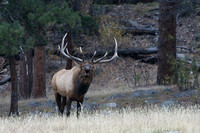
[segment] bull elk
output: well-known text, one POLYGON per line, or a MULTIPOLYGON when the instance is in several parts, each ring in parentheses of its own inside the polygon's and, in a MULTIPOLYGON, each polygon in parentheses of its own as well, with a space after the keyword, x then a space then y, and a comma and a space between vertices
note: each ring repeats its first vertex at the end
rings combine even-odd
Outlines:
POLYGON ((81 105, 83 102, 84 97, 88 90, 93 78, 93 74, 94 68, 95 70, 94 64, 111 62, 114 58, 118 57, 117 50, 117 41, 114 37, 115 45, 115 51, 113 56, 109 59, 105 59, 106 55, 107 57, 107 53, 106 51, 105 55, 100 58, 95 60, 94 58, 96 54, 96 50, 94 53, 90 61, 86 61, 83 59, 74 56, 70 54, 67 47, 67 42, 64 46, 64 42, 67 35, 67 33, 66 33, 62 40, 61 48, 59 45, 60 52, 66 57, 76 62, 77 62, 78 65, 74 66, 71 70, 68 70, 64 69, 59 71, 53 76, 52 81, 52 88, 53 88, 56 101, 60 113, 63 114, 65 106, 67 106, 67 116, 71 115, 70 114, 71 105, 72 101, 77 101, 77 118, 79 115, 80 110, 81 112, 81 105))

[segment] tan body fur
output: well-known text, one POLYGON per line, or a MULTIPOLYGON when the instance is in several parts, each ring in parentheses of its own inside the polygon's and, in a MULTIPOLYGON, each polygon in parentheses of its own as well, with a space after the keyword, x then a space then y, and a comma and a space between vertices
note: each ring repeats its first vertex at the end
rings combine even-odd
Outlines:
POLYGON ((68 98, 72 99, 76 101, 79 101, 83 99, 84 95, 80 96, 76 94, 75 82, 75 78, 77 78, 81 70, 80 67, 76 66, 74 67, 70 70, 63 69, 59 71, 53 76, 52 81, 52 86, 55 94, 58 93, 62 96, 68 98))
POLYGON ((72 101, 77 101, 77 115, 78 117, 80 110, 81 112, 81 105, 83 102, 84 97, 88 90, 93 78, 93 65, 86 63, 84 64, 82 66, 82 64, 75 66, 70 70, 67 70, 63 69, 59 71, 53 76, 51 84, 52 84, 52 88, 53 88, 56 101, 60 113, 63 114, 65 106, 66 104, 67 106, 67 116, 71 115, 70 114, 70 110, 72 101))

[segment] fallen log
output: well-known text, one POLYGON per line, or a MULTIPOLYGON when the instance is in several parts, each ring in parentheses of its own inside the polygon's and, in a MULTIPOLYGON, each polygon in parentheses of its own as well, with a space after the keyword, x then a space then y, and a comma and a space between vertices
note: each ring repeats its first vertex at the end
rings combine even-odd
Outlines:
POLYGON ((125 31, 125 33, 129 33, 138 35, 147 34, 152 35, 156 35, 158 33, 158 29, 143 28, 139 28, 127 27, 118 27, 119 30, 125 31))
MULTIPOLYGON (((144 57, 149 57, 150 54, 155 54, 159 51, 158 50, 157 48, 153 48, 143 49, 129 48, 131 49, 119 49, 118 51, 118 55, 121 57, 130 57, 136 59, 140 59, 144 57)), ((97 50, 96 53, 95 57, 99 57, 104 56, 104 53, 105 55, 106 51, 101 51, 97 50)), ((88 52, 83 55, 87 58, 91 58, 93 56, 94 52, 88 52)), ((74 54, 74 55, 80 58, 82 58, 82 54, 78 53, 74 54)), ((110 51, 109 53, 108 51, 108 56, 112 56, 114 53, 114 51, 110 51)), ((59 51, 58 52, 60 55, 59 51)))
MULTIPOLYGON (((158 50, 155 46, 155 48, 139 49, 135 48, 123 49, 119 49, 118 52, 119 57, 130 57, 136 60, 142 60, 140 61, 146 63, 155 64, 157 62, 157 58, 155 57, 150 56, 151 54, 155 54, 159 51, 158 50)), ((99 57, 104 56, 104 55, 106 51, 102 51, 98 50, 97 49, 95 57, 99 57)), ((88 59, 89 59, 93 56, 94 52, 86 52, 88 53, 84 53, 84 57, 88 59)), ((60 51, 57 49, 51 50, 53 49, 47 49, 47 51, 51 51, 52 54, 60 55, 60 51)), ((72 54, 77 57, 82 58, 82 54, 81 54, 77 52, 75 53, 74 49, 73 51, 72 49, 72 54)), ((112 56, 114 53, 114 51, 108 51, 108 56, 112 56)))
POLYGON ((191 46, 190 48, 189 48, 185 46, 176 46, 176 48, 184 49, 190 51, 188 52, 193 53, 194 51, 191 46))
MULTIPOLYGON (((154 54, 158 52, 158 50, 156 47, 154 48, 140 49, 136 48, 122 49, 118 49, 118 55, 121 56, 125 57, 130 56, 130 57, 141 54, 141 55, 145 55, 154 54)), ((98 50, 97 49, 95 57, 99 57, 104 55, 106 51, 98 50)), ((60 51, 57 49, 51 50, 53 49, 48 49, 46 50, 51 52, 49 53, 60 55, 60 51)), ((92 52, 88 52, 84 54, 86 57, 92 57, 94 53, 92 52)), ((76 56, 81 58, 82 56, 83 55, 77 52, 75 55, 74 53, 76 52, 73 50, 72 49, 72 53, 76 56)), ((111 52, 107 51, 109 52, 108 56, 113 54, 115 52, 113 51, 109 51, 111 52)))
POLYGON ((1 80, 0 81, 0 85, 2 85, 6 83, 11 81, 11 79, 12 78, 9 77, 5 78, 1 80))
MULTIPOLYGON (((145 49, 139 48, 140 49, 136 48, 120 49, 118 49, 118 55, 124 57, 133 57, 137 55, 145 55, 156 54, 158 51, 157 47, 152 47, 154 48, 149 48, 145 49)), ((98 50, 97 49, 95 57, 99 57, 104 55, 106 51, 98 50)), ((53 49, 47 49, 47 51, 51 51, 49 53, 60 55, 60 51, 57 49, 51 50, 53 49)), ((94 53, 92 52, 88 52, 84 54, 86 57, 92 57, 94 53)), ((77 52, 76 55, 74 50, 72 50, 72 53, 76 56, 80 57, 81 58, 82 56, 83 55, 77 52)), ((179 46, 176 47, 178 48, 185 49, 190 51, 190 49, 185 47, 179 46)), ((113 54, 114 52, 115 51, 110 51, 108 55, 108 56, 113 54)))
MULTIPOLYGON (((118 52, 119 57, 130 57, 136 60, 140 60, 140 62, 142 62, 152 64, 156 64, 158 60, 158 59, 157 55, 154 54, 157 54, 158 50, 155 46, 154 48, 140 49, 135 48, 123 49, 119 49, 118 52)), ((99 57, 104 56, 104 55, 106 51, 101 51, 97 50, 96 53, 95 57, 99 57)), ((88 52, 84 54, 85 57, 89 59, 93 56, 94 53, 92 52, 88 52)), ((177 54, 177 59, 181 61, 183 61, 183 57, 181 57, 181 54, 177 54)), ((82 54, 78 53, 74 54, 72 54, 80 58, 82 58, 82 54)), ((52 53, 59 55, 60 55, 60 51, 56 50, 52 53)), ((114 52, 115 51, 110 51, 108 54, 108 56, 112 56, 114 52)), ((196 64, 196 65, 199 69, 200 72, 200 64, 196 64)), ((187 49, 184 47, 177 46, 177 48, 182 48, 187 49)), ((187 62, 191 64, 190 60, 189 62, 188 60, 187 62)), ((75 53, 74 50, 73 53, 75 53)), ((187 50, 189 50, 188 48, 187 50)))

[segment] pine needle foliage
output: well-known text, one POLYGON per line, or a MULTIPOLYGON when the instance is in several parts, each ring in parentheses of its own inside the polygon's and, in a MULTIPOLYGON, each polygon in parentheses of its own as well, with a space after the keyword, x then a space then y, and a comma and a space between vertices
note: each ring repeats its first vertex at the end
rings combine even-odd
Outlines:
POLYGON ((10 0, 6 1, 2 0, 0 2, 0 43, 1 41, 0 48, 0 54, 17 54, 19 51, 19 46, 26 48, 30 48, 37 45, 47 45, 47 40, 46 35, 48 30, 59 30, 64 29, 66 32, 66 26, 70 26, 72 28, 81 26, 81 22, 80 16, 76 13, 71 11, 69 7, 67 2, 58 1, 54 1, 50 2, 46 0, 10 0))

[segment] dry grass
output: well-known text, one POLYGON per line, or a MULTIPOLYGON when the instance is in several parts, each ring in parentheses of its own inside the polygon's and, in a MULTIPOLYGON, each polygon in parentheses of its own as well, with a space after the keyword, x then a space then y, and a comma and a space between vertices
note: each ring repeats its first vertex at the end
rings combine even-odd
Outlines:
POLYGON ((200 129, 200 111, 197 107, 193 107, 187 108, 180 107, 173 109, 160 109, 156 107, 152 109, 147 108, 143 109, 139 108, 133 110, 129 109, 119 111, 105 110, 100 111, 93 114, 89 113, 83 114, 78 120, 74 114, 69 118, 53 115, 49 116, 44 114, 38 115, 26 115, 26 116, 10 118, 6 117, 0 118, 0 132, 13 133, 26 133, 30 132, 33 133, 37 132, 42 133, 62 133, 66 132, 75 133, 132 133, 166 133, 170 131, 176 131, 179 133, 199 133, 200 129))

